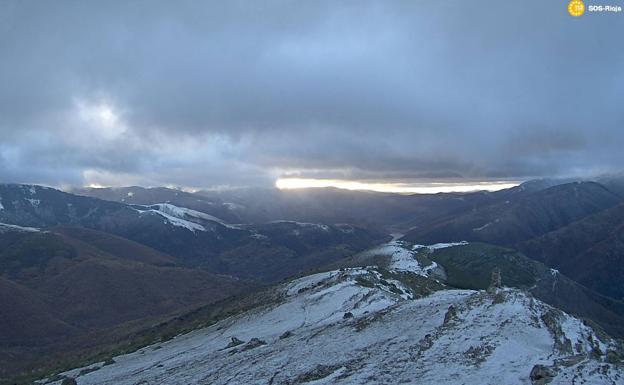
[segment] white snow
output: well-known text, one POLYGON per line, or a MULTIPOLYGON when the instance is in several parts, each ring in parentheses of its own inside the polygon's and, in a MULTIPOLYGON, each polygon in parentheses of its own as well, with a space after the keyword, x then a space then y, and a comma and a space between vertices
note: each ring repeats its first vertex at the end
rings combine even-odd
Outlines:
POLYGON ((440 243, 438 243, 430 245, 413 245, 411 249, 416 250, 423 248, 427 248, 431 251, 450 247, 466 245, 469 243, 465 241, 459 241, 461 242, 440 243))
POLYGON ((391 259, 388 268, 394 271, 406 271, 418 274, 423 274, 422 269, 415 257, 415 253, 403 247, 402 241, 394 240, 364 252, 364 255, 377 256, 375 255, 384 256, 389 256, 391 259))
POLYGON ((311 227, 320 229, 324 231, 329 232, 330 229, 328 225, 316 223, 311 223, 294 221, 286 220, 275 220, 277 221, 272 221, 268 223, 288 223, 296 225, 303 228, 306 227, 311 227))
POLYGON ((441 243, 437 243, 432 245, 425 246, 431 250, 435 250, 440 249, 457 246, 467 245, 469 243, 465 241, 460 241, 462 242, 441 243))
POLYGON ((328 279, 333 277, 338 274, 338 271, 331 271, 327 272, 319 273, 311 275, 292 281, 287 287, 286 291, 288 295, 292 295, 297 294, 298 291, 303 289, 310 288, 328 279))
POLYGON ((40 202, 40 200, 39 199, 35 199, 25 198, 25 200, 29 202, 32 207, 37 208, 39 206, 40 202))
POLYGON ((31 227, 25 227, 11 224, 1 223, 0 224, 0 233, 8 231, 30 232, 40 232, 41 230, 37 228, 31 227))
POLYGON ((179 218, 168 214, 164 212, 155 210, 154 212, 166 218, 169 223, 175 226, 180 227, 186 228, 194 232, 197 231, 207 231, 205 227, 199 224, 179 218))
POLYGON ((438 244, 429 246, 415 245, 410 251, 403 241, 397 240, 395 236, 395 239, 389 242, 368 250, 362 254, 366 256, 390 256, 391 260, 387 268, 391 271, 396 272, 408 272, 427 277, 436 269, 442 269, 438 264, 432 261, 428 266, 421 266, 416 257, 417 251, 422 248, 428 248, 432 250, 441 248, 467 244, 466 242, 438 244))
POLYGON ((206 213, 182 207, 167 203, 158 203, 160 204, 146 205, 144 210, 136 210, 142 213, 148 212, 157 214, 164 217, 169 223, 175 226, 186 228, 193 232, 198 231, 208 231, 208 229, 200 223, 210 222, 217 223, 226 227, 239 229, 240 228, 234 225, 227 224, 221 219, 206 213))
POLYGON ((471 229, 474 231, 480 231, 490 226, 491 224, 492 226, 492 222, 489 222, 479 227, 471 229))
POLYGON ((179 227, 185 228, 193 232, 200 231, 208 231, 205 227, 199 224, 189 221, 173 216, 161 211, 152 209, 143 210, 135 209, 141 214, 145 213, 159 215, 166 219, 165 223, 168 223, 174 226, 179 227))
POLYGON ((172 216, 182 219, 184 219, 188 217, 193 218, 216 222, 224 225, 224 221, 214 216, 198 211, 182 207, 176 206, 172 204, 166 203, 156 204, 148 206, 150 207, 156 207, 158 211, 163 212, 172 216))
POLYGON ((574 376, 576 383, 595 384, 622 383, 623 368, 594 360, 586 353, 591 351, 591 342, 597 339, 595 333, 581 322, 562 312, 559 322, 564 336, 578 345, 578 350, 568 353, 556 350, 554 337, 541 318, 553 308, 518 290, 502 289, 503 302, 495 302, 491 293, 467 290, 443 290, 417 300, 407 300, 378 286, 370 288, 357 284, 356 277, 373 277, 380 273, 370 268, 356 268, 317 274, 296 280, 279 288, 285 295, 284 300, 221 321, 216 324, 134 352, 114 358, 115 363, 83 375, 78 368, 64 374, 76 378, 79 385, 156 384, 258 384, 397 384, 402 383, 430 385, 454 384, 507 385, 528 385, 531 370, 535 364, 553 365, 555 360, 582 353, 581 361, 568 367, 560 367, 552 384, 570 384, 574 376), (232 336, 246 342, 256 337, 267 344, 248 350, 241 349, 246 345, 225 349, 232 336), (456 316, 444 323, 445 316, 451 304, 456 310, 456 316), (343 316, 348 312, 353 315, 349 319, 343 316), (289 331, 291 336, 279 338, 289 331))
POLYGON ((245 207, 239 204, 228 202, 224 202, 223 205, 229 210, 233 210, 231 211, 237 210, 241 210, 245 208, 245 207))
POLYGON ((252 229, 250 237, 260 240, 268 240, 269 238, 268 236, 261 234, 253 230, 252 229))
POLYGON ((343 233, 347 234, 351 234, 355 232, 355 228, 352 225, 348 224, 335 224, 335 227, 340 231, 343 233))

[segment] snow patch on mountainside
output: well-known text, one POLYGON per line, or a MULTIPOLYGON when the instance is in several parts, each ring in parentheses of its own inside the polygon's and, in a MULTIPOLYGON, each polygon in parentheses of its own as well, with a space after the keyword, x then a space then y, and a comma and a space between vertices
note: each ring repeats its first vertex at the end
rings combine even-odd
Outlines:
POLYGON ((424 248, 426 248, 432 251, 435 250, 452 247, 466 245, 469 243, 465 241, 460 241, 462 242, 439 243, 434 244, 430 245, 419 245, 417 244, 412 246, 412 250, 416 250, 424 248))
POLYGON ((183 207, 176 206, 172 204, 166 203, 161 203, 159 204, 149 205, 148 207, 157 209, 159 211, 178 218, 182 219, 193 218, 216 222, 219 223, 224 224, 224 221, 214 216, 198 211, 190 209, 183 207))
POLYGON ((41 201, 39 199, 23 198, 27 201, 28 201, 33 208, 38 208, 38 205, 39 207, 41 201))
POLYGON ((3 223, 0 223, 0 233, 9 231, 28 232, 40 232, 41 230, 37 228, 31 227, 26 227, 15 225, 3 223))
POLYGON ((193 232, 200 231, 208 231, 205 227, 199 224, 186 220, 182 219, 158 210, 153 209, 149 209, 145 210, 135 209, 137 211, 141 214, 147 214, 158 215, 164 218, 165 222, 177 227, 185 228, 193 232))
POLYGON ((396 239, 367 251, 362 254, 367 256, 387 256, 391 257, 389 265, 387 267, 390 271, 397 272, 408 272, 426 277, 430 276, 433 271, 443 269, 435 262, 427 260, 427 265, 422 264, 423 257, 420 261, 417 256, 419 248, 428 248, 432 250, 441 248, 467 244, 466 242, 437 244, 429 246, 416 245, 412 250, 408 249, 404 242, 396 239))
POLYGON ((244 210, 245 208, 245 206, 238 204, 229 202, 225 202, 221 204, 226 207, 229 210, 233 211, 240 210, 244 210))
POLYGON ((288 223, 296 225, 296 226, 304 228, 305 227, 310 227, 320 229, 328 233, 330 229, 328 225, 316 223, 311 223, 294 221, 286 220, 275 220, 277 221, 272 221, 268 223, 288 223))
POLYGON ((348 224, 335 224, 334 226, 340 231, 343 233, 348 234, 352 234, 355 232, 355 228, 352 225, 348 224))
POLYGON ((371 268, 354 268, 317 274, 296 280, 277 289, 283 293, 282 300, 221 321, 209 327, 176 337, 172 340, 143 348, 133 353, 115 357, 113 365, 94 365, 95 370, 81 375, 82 368, 63 373, 82 385, 153 384, 381 384, 413 383, 438 385, 445 384, 515 385, 531 384, 531 375, 547 374, 551 384, 621 384, 624 379, 623 368, 605 362, 595 351, 604 352, 615 347, 612 340, 601 341, 594 332, 580 321, 539 301, 519 290, 501 289, 496 293, 467 290, 442 290, 420 299, 408 300, 379 285, 375 278, 379 272, 371 268))
POLYGON ((134 208, 141 213, 154 213, 163 217, 171 224, 178 227, 182 227, 194 232, 199 231, 209 231, 207 222, 220 225, 234 229, 239 229, 238 226, 227 224, 221 219, 206 213, 182 207, 167 203, 160 203, 158 204, 139 206, 145 208, 143 209, 134 208))
POLYGON ((471 229, 474 231, 479 231, 483 230, 488 227, 492 225, 492 222, 489 222, 479 227, 471 229))

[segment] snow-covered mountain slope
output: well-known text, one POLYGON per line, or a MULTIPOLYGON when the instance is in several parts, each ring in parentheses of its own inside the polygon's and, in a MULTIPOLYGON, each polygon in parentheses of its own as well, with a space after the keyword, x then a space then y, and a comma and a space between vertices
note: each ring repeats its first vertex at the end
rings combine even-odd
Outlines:
POLYGON ((379 256, 391 257, 383 267, 393 272, 408 272, 425 277, 435 277, 444 278, 446 274, 443 268, 433 261, 429 260, 426 256, 419 252, 422 249, 433 250, 467 244, 467 242, 453 243, 441 243, 427 246, 423 245, 415 245, 409 249, 404 241, 396 239, 365 251, 360 256, 364 258, 379 256))
POLYGON ((225 221, 212 215, 202 212, 184 207, 177 206, 167 203, 161 203, 157 204, 148 206, 150 209, 154 209, 158 211, 181 219, 198 220, 216 222, 221 224, 226 225, 225 221))
POLYGON ((506 384, 623 384, 624 370, 620 364, 611 363, 619 360, 615 342, 595 332, 580 321, 516 289, 496 289, 489 292, 468 290, 440 290, 423 297, 414 295, 408 284, 389 279, 387 270, 369 267, 337 270, 305 277, 277 287, 279 301, 221 321, 209 327, 115 358, 109 365, 98 364, 66 372, 64 376, 75 378, 78 384, 264 384, 506 384))
POLYGON ((134 206, 136 211, 142 214, 148 214, 159 215, 164 218, 165 222, 177 227, 185 228, 193 232, 198 231, 204 231, 213 230, 216 224, 235 229, 239 227, 227 224, 222 220, 209 214, 183 207, 176 206, 168 203, 160 203, 156 204, 143 206, 134 206))

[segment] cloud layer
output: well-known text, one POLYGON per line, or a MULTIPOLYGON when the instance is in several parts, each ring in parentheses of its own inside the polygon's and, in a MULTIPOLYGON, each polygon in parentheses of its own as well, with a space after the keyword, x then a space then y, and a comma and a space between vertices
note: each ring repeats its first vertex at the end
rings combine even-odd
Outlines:
POLYGON ((463 179, 478 180, 515 180, 541 176, 574 175, 618 170, 622 163, 624 136, 624 50, 619 49, 618 40, 624 33, 622 14, 590 14, 571 19, 563 2, 367 1, 158 2, 146 1, 97 3, 72 1, 49 2, 3 1, 0 8, 0 180, 51 184, 166 185, 205 187, 224 185, 271 185, 278 176, 386 181, 463 179))

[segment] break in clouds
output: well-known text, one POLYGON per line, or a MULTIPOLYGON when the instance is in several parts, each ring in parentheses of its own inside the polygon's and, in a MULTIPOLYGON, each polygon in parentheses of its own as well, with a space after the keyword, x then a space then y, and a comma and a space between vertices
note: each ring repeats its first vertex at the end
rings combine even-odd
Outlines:
POLYGON ((0 181, 31 182, 55 185, 176 185, 193 187, 271 185, 280 176, 378 181, 441 180, 515 180, 546 176, 572 176, 615 171, 622 165, 624 136, 624 52, 617 42, 624 34, 624 20, 620 14, 593 14, 571 19, 563 2, 369 1, 154 2, 2 1, 0 9, 0 181))

